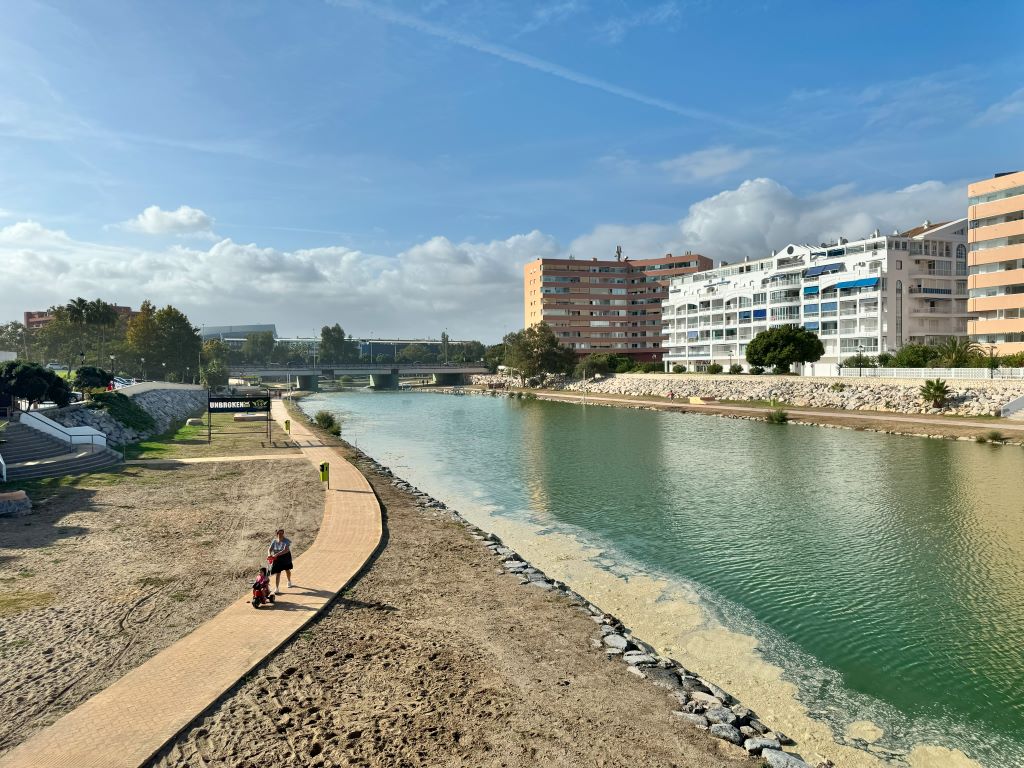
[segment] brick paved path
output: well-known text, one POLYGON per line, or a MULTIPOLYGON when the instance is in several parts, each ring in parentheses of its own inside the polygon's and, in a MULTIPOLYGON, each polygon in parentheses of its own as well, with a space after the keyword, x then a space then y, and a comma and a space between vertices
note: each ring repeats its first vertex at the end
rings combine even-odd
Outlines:
MULTIPOLYGON (((287 590, 273 608, 252 609, 248 593, 210 620, 22 744, 0 758, 0 768, 136 768, 148 760, 232 686, 315 616, 361 569, 382 539, 381 508, 366 479, 333 449, 324 446, 301 422, 292 421, 292 435, 310 462, 330 461, 332 489, 326 494, 323 522, 312 546, 297 556, 293 573, 294 589, 287 590)), ((273 401, 273 415, 279 422, 287 418, 282 402, 273 401)), ((254 551, 254 570, 263 552, 254 551)))

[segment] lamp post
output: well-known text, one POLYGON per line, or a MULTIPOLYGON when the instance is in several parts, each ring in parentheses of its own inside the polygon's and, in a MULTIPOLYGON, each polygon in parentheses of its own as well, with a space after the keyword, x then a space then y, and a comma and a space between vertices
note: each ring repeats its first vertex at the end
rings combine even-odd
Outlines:
POLYGON ((109 355, 110 365, 110 373, 112 377, 116 372, 115 357, 114 353, 109 355))
POLYGON ((858 366, 859 376, 863 376, 863 356, 865 348, 862 344, 857 346, 858 358, 858 366))
POLYGON ((186 376, 185 378, 192 382, 190 373, 191 369, 190 366, 186 366, 185 371, 186 369, 186 376))
POLYGON ((166 362, 162 362, 161 364, 162 368, 162 376, 164 381, 166 381, 166 362))
POLYGON ((989 354, 989 361, 990 379, 994 378, 994 371, 997 364, 995 356, 995 351, 997 347, 993 344, 988 346, 989 354))
POLYGON ((147 379, 146 378, 145 357, 140 357, 140 361, 142 366, 143 380, 147 379))
POLYGON ((730 348, 730 350, 728 354, 729 360, 729 373, 732 373, 733 357, 733 352, 730 348))

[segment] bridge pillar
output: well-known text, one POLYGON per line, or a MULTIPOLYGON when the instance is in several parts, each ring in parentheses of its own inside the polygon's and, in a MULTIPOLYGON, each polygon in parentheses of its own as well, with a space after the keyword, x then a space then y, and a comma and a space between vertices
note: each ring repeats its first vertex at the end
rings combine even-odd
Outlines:
POLYGON ((399 377, 397 368, 392 368, 389 373, 375 373, 370 376, 371 387, 376 390, 398 389, 399 385, 399 377))
POLYGON ((318 377, 315 375, 296 375, 297 382, 299 390, 308 391, 318 391, 318 377))
POLYGON ((434 373, 432 376, 432 384, 442 386, 456 386, 466 384, 466 379, 465 374, 459 373, 434 373))

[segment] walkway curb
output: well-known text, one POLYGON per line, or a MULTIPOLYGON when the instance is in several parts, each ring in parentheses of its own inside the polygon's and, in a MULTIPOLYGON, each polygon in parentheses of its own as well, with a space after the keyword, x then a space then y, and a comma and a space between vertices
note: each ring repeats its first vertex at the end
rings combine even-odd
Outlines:
MULTIPOLYGON (((136 768, 145 764, 250 672, 328 606, 335 597, 366 565, 383 539, 382 513, 374 493, 366 478, 333 448, 327 447, 301 423, 293 422, 291 433, 312 465, 325 461, 331 462, 331 490, 326 493, 323 519, 317 536, 310 548, 295 559, 294 589, 286 592, 273 608, 252 609, 247 593, 199 627, 0 758, 0 768, 136 768)), ((282 402, 273 401, 273 417, 281 423, 287 416, 282 402)), ((254 570, 259 564, 254 554, 254 570)))

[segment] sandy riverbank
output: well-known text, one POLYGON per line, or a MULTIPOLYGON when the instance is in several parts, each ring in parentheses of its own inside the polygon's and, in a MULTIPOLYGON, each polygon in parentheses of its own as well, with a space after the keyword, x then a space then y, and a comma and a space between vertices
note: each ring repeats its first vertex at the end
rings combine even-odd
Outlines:
POLYGON ((313 541, 323 513, 323 495, 313 469, 293 461, 236 462, 154 467, 130 466, 118 471, 34 484, 28 488, 36 506, 29 517, 0 519, 0 562, 7 577, 0 604, 0 753, 8 750, 210 618, 232 600, 243 598, 276 525, 284 525, 298 550, 313 541))
POLYGON ((387 545, 368 571, 336 603, 181 737, 153 764, 162 768, 181 765, 450 766, 732 766, 751 765, 733 747, 704 735, 672 714, 679 703, 591 646, 599 634, 596 624, 557 594, 525 587, 459 525, 445 514, 421 508, 413 497, 366 470, 387 513, 387 545))

